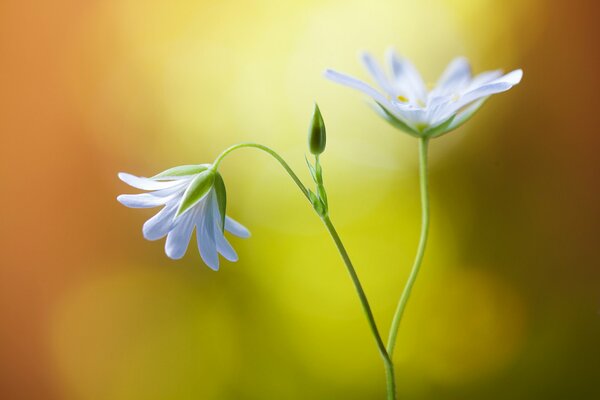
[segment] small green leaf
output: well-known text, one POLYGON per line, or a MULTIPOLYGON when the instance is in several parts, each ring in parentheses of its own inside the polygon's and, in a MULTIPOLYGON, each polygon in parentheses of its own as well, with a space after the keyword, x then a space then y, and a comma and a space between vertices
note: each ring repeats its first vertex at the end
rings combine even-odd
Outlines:
POLYGON ((214 185, 215 190, 221 219, 221 227, 222 231, 224 231, 226 212, 226 190, 224 182, 220 174, 217 172, 215 176, 214 185))
POLYGON ((151 178, 155 179, 186 176, 195 175, 208 169, 211 166, 207 164, 201 164, 199 165, 184 165, 171 168, 164 171, 151 178))
POLYGON ((323 173, 321 165, 319 161, 318 157, 317 157, 315 165, 315 175, 316 179, 315 182, 322 185, 323 183, 323 173))
POLYGON ((326 209, 327 207, 328 209, 328 204, 327 195, 325 189, 323 185, 318 185, 317 188, 318 195, 320 199, 323 203, 326 209))
POLYGON ((308 192, 309 198, 314 209, 317 213, 318 215, 322 217, 326 215, 326 208, 323 203, 315 193, 313 193, 309 188, 308 192))
POLYGON ((316 177, 316 172, 314 166, 310 164, 310 163, 307 157, 305 155, 305 158, 307 165, 309 169, 309 171, 313 180, 313 181, 317 182, 316 177))
POLYGON ((321 154, 325 150, 326 144, 326 130, 324 122, 318 106, 315 102, 313 114, 311 122, 309 129, 309 133, 308 142, 310 152, 315 155, 321 154))
POLYGON ((192 181, 186 190, 184 194, 176 214, 177 217, 199 202, 208 192, 213 186, 215 179, 215 175, 214 171, 207 169, 197 175, 192 181))

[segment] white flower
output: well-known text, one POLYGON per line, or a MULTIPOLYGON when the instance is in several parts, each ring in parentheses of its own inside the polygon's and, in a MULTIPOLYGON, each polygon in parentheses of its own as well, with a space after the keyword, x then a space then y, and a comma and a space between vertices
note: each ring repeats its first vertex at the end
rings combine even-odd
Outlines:
POLYGON ((330 80, 363 92, 375 101, 374 107, 379 114, 395 126, 415 136, 435 137, 455 129, 471 117, 490 95, 505 91, 519 83, 522 77, 522 70, 518 69, 504 75, 500 70, 488 71, 472 77, 470 63, 464 57, 455 58, 447 67, 434 87, 428 90, 419 73, 407 59, 399 57, 392 48, 386 53, 390 77, 385 73, 371 55, 364 53, 361 58, 366 68, 380 88, 381 92, 359 80, 332 70, 327 70, 324 75, 330 80))
POLYGON ((181 259, 185 254, 194 229, 196 228, 197 243, 201 257, 212 270, 219 270, 219 253, 229 261, 237 261, 238 255, 224 236, 224 230, 243 238, 249 237, 250 233, 245 227, 225 214, 225 189, 221 176, 207 164, 176 167, 168 170, 151 178, 139 177, 124 173, 118 173, 120 179, 131 186, 149 192, 138 194, 126 194, 118 196, 117 200, 125 206, 133 208, 149 208, 163 206, 161 210, 143 224, 143 236, 149 240, 157 240, 167 236, 165 250, 167 256, 173 259, 181 259))

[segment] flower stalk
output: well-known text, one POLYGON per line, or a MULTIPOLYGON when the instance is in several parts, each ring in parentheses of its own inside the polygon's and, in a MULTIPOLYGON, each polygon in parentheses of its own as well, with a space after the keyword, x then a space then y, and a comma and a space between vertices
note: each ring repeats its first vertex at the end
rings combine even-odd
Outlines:
POLYGON ((422 263, 428 238, 430 217, 429 212, 428 173, 428 138, 419 138, 419 168, 422 218, 421 225, 421 232, 417 252, 413 266, 398 303, 392 322, 388 340, 387 351, 392 358, 395 347, 399 326, 422 263))
POLYGON ((387 400, 395 400, 396 390, 393 363, 391 358, 385 346, 380 334, 373 314, 367 298, 359 279, 348 254, 342 242, 329 217, 327 216, 322 219, 342 258, 354 285, 370 328, 372 334, 375 339, 377 347, 383 360, 386 373, 387 400))
POLYGON ((317 195, 307 189, 284 159, 276 152, 269 147, 255 143, 241 143, 230 147, 221 153, 217 158, 213 164, 215 169, 226 156, 237 149, 246 148, 255 148, 267 153, 276 159, 283 167, 312 205, 324 224, 334 242, 339 253, 346 267, 356 291, 378 350, 383 361, 386 374, 386 380, 387 400, 396 400, 396 389, 393 362, 387 350, 378 328, 368 300, 358 276, 349 256, 328 214, 327 209, 323 210, 315 205, 315 201, 323 202, 323 196, 325 203, 327 202, 325 192, 322 176, 322 170, 318 155, 315 160, 315 167, 311 168, 312 166, 308 163, 311 174, 317 185, 317 195))

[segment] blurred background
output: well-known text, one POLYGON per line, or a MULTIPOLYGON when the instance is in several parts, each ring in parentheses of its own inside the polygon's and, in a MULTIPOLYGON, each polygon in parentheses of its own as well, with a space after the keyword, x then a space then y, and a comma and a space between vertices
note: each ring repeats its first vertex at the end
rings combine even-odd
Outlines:
POLYGON ((217 274, 203 264, 193 243, 183 261, 168 260, 161 242, 144 241, 140 228, 154 210, 129 210, 116 202, 117 194, 136 192, 116 179, 119 170, 149 176, 174 165, 211 162, 224 147, 240 141, 256 141, 278 149, 306 182, 306 133, 314 101, 318 100, 328 128, 328 147, 322 159, 333 219, 352 256, 384 335, 416 250, 420 220, 416 140, 393 129, 369 110, 360 94, 324 80, 322 71, 330 67, 367 80, 357 55, 366 48, 381 59, 390 44, 414 61, 427 81, 434 81, 454 55, 466 55, 476 71, 524 68, 524 81, 509 92, 493 97, 467 125, 431 144, 432 234, 423 268, 401 327, 395 358, 401 399, 600 399, 599 133, 597 126, 599 8, 595 1, 546 2, 539 0, 309 1, 61 0, 36 2, 4 0, 0 3, 0 174, 3 184, 0 214, 0 398, 62 400, 181 399, 384 399, 383 367, 344 266, 323 226, 278 164, 261 153, 242 149, 221 165, 229 196, 229 214, 251 228, 250 240, 231 239, 241 258, 235 265, 225 261, 217 274))

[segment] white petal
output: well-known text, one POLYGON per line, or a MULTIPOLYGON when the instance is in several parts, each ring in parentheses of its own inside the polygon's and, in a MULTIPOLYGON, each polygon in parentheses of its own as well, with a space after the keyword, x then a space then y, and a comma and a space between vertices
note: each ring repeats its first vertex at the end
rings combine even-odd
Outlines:
POLYGON ((143 226, 143 235, 146 240, 157 240, 167 235, 174 225, 174 218, 177 208, 178 202, 172 202, 168 204, 159 212, 154 216, 145 222, 143 226))
POLYGON ((201 257, 207 266, 213 270, 217 271, 219 268, 219 262, 217 249, 216 244, 213 238, 208 235, 205 230, 197 230, 197 243, 200 253, 201 257))
POLYGON ((225 223, 225 230, 238 237, 243 238, 247 238, 251 235, 249 230, 241 224, 228 216, 226 216, 225 223))
POLYGON ((523 73, 521 69, 520 69, 509 72, 511 73, 500 76, 497 75, 497 71, 492 71, 488 73, 481 74, 474 78, 469 86, 469 90, 464 93, 466 94, 471 93, 475 91, 479 91, 483 88, 487 88, 491 86, 500 87, 504 86, 509 88, 519 83, 522 77, 523 73), (489 79, 495 76, 497 76, 493 79, 489 79))
POLYGON ((145 190, 157 190, 170 188, 180 183, 176 181, 156 181, 149 178, 142 177, 138 177, 131 174, 121 172, 117 175, 122 181, 135 188, 145 190))
POLYGON ((218 252, 223 255, 224 258, 231 262, 235 262, 238 261, 238 256, 237 254, 231 245, 223 235, 217 232, 215 239, 216 239, 216 244, 218 252))
POLYGON ((521 80, 523 75, 523 73, 522 69, 517 69, 495 80, 497 82, 505 82, 514 85, 518 84, 521 80))
POLYGON ((376 90, 367 84, 357 79, 335 71, 331 70, 326 70, 324 76, 329 79, 335 82, 352 88, 358 90, 371 97, 377 101, 383 104, 388 104, 388 99, 376 90))
POLYGON ((409 124, 417 130, 417 126, 420 124, 429 124, 428 117, 429 113, 426 109, 414 107, 410 108, 399 108, 396 110, 396 114, 400 114, 403 120, 408 121, 409 124))
POLYGON ((155 197, 174 197, 171 195, 183 195, 183 193, 188 186, 190 181, 188 180, 181 180, 176 184, 170 187, 163 189, 152 191, 148 193, 155 197))
MULTIPOLYGON (((227 240, 223 235, 221 224, 221 215, 219 210, 218 203, 215 198, 211 200, 207 207, 211 207, 212 211, 212 219, 214 236, 217 250, 228 260, 234 262, 238 260, 238 257, 235 251, 227 240)), ((208 228, 206 232, 209 232, 208 228)))
POLYGON ((513 86, 520 82, 522 75, 522 70, 519 69, 487 83, 477 88, 463 94, 459 100, 453 103, 451 107, 455 112, 475 101, 488 96, 509 90, 513 86))
POLYGON ((177 220, 172 230, 168 233, 165 245, 165 251, 168 257, 172 259, 181 259, 185 254, 194 228, 195 214, 199 210, 195 210, 189 213, 177 220))
POLYGON ((214 220, 211 212, 207 210, 208 204, 205 204, 205 209, 199 221, 197 221, 197 230, 196 234, 198 247, 201 257, 208 267, 216 271, 219 269, 219 261, 216 242, 215 239, 214 220))
POLYGON ((139 194, 134 194, 136 195, 128 194, 120 195, 116 198, 120 203, 128 207, 133 208, 151 208, 160 206, 165 204, 171 199, 168 197, 156 197, 149 193, 143 193, 139 194))
POLYGON ((463 57, 457 57, 449 63, 445 70, 438 81, 436 87, 440 92, 447 93, 457 90, 467 84, 471 78, 471 67, 467 59, 463 57))
POLYGON ((407 97, 412 100, 425 100, 427 92, 423 81, 417 69, 407 59, 399 57, 396 53, 394 49, 390 48, 386 53, 386 57, 397 87, 401 90, 406 92, 407 97))
POLYGON ((468 87, 468 91, 473 89, 496 79, 502 76, 502 70, 493 70, 491 71, 487 71, 479 74, 474 77, 471 81, 468 87))
POLYGON ((361 59, 366 68, 371 75, 375 81, 387 94, 391 96, 395 96, 395 91, 393 87, 390 83, 384 72, 379 65, 375 59, 369 54, 369 53, 365 52, 361 54, 361 59))

